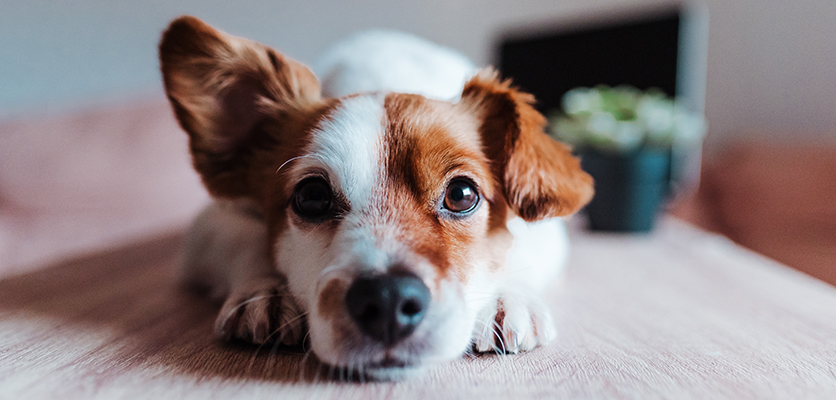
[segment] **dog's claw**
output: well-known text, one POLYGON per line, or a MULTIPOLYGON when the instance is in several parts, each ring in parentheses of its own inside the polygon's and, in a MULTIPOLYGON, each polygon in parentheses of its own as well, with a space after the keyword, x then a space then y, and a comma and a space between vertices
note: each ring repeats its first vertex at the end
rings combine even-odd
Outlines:
POLYGON ((506 353, 516 353, 530 350, 550 342, 556 337, 556 332, 551 314, 547 306, 538 299, 521 296, 502 295, 497 301, 494 308, 483 314, 482 324, 478 324, 474 332, 473 345, 475 351, 481 353, 489 352, 506 353))
POLYGON ((286 345, 295 345, 300 343, 303 338, 304 332, 304 320, 301 312, 294 301, 282 301, 279 316, 279 330, 277 339, 286 345))
POLYGON ((238 339, 258 344, 277 341, 287 345, 294 345, 301 342, 304 322, 301 311, 287 291, 286 286, 278 277, 255 281, 231 294, 224 303, 215 322, 215 332, 225 340, 238 339))

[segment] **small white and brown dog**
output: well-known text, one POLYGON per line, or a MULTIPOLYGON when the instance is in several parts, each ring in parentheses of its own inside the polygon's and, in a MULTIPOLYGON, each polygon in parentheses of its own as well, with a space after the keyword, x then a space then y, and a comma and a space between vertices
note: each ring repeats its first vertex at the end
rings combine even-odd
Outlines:
MULTIPOLYGON (((312 351, 322 362, 378 379, 393 379, 460 356, 468 350, 511 352, 530 350, 555 338, 553 319, 539 296, 561 269, 567 255, 567 238, 561 217, 575 212, 592 198, 592 181, 566 147, 543 134, 545 119, 532 106, 533 98, 484 70, 465 82, 456 82, 455 75, 467 70, 467 62, 452 61, 453 79, 433 79, 432 70, 411 86, 398 79, 363 80, 353 71, 363 64, 328 60, 325 95, 311 69, 265 46, 223 33, 190 16, 172 21, 159 47, 166 92, 180 125, 188 133, 193 164, 215 201, 197 218, 189 234, 183 271, 188 281, 205 285, 225 301, 215 324, 218 335, 259 343, 276 340, 290 345, 308 338, 312 351)), ((352 50, 387 52, 373 46, 374 38, 357 42, 334 52, 354 60, 371 59, 352 50)), ((441 64, 458 56, 438 55, 441 64)))

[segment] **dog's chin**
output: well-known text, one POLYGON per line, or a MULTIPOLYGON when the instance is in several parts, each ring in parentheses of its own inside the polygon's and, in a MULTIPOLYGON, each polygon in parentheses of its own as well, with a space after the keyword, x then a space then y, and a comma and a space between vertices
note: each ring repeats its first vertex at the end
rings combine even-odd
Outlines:
POLYGON ((422 359, 410 358, 409 361, 389 356, 385 356, 384 358, 374 361, 369 360, 346 363, 340 362, 330 362, 320 359, 326 366, 330 366, 331 371, 339 371, 340 376, 348 375, 354 378, 351 379, 378 381, 393 381, 405 379, 422 375, 435 366, 439 364, 439 360, 431 359, 422 359))
POLYGON ((348 371, 351 375, 375 381, 400 380, 420 375, 444 363, 460 357, 470 342, 469 330, 461 329, 446 330, 447 334, 433 331, 431 335, 424 336, 419 334, 420 338, 412 338, 390 349, 384 349, 379 345, 371 343, 358 334, 342 336, 339 340, 329 340, 328 343, 339 343, 339 346, 317 346, 319 337, 311 335, 312 350, 322 362, 344 371, 348 371), (448 340, 438 340, 445 336, 448 340))
POLYGON ((366 360, 360 360, 356 359, 352 362, 338 361, 329 361, 318 356, 325 364, 330 365, 340 370, 349 372, 350 375, 363 379, 378 381, 399 380, 420 375, 431 369, 435 366, 454 357, 423 357, 405 356, 406 358, 394 356, 387 352, 385 355, 379 354, 370 358, 361 357, 366 360))
POLYGON ((325 364, 363 380, 382 381, 400 380, 421 375, 437 366, 460 356, 461 352, 449 351, 444 354, 438 354, 437 350, 429 353, 417 354, 405 351, 404 347, 416 347, 421 345, 405 343, 404 346, 398 346, 393 349, 384 350, 375 345, 360 350, 364 345, 357 346, 353 355, 346 353, 344 348, 338 350, 334 348, 330 351, 318 352, 314 345, 314 354, 325 364))

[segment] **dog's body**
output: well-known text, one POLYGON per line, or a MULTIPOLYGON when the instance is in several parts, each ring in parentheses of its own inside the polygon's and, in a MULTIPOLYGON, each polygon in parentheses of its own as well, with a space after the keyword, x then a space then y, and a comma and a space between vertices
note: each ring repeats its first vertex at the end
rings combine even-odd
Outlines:
POLYGON ((403 87, 403 79, 364 80, 360 88, 370 93, 344 93, 360 89, 351 78, 363 60, 377 58, 360 54, 363 47, 383 51, 360 40, 335 52, 352 55, 348 63, 332 58, 325 63, 326 99, 321 96, 318 81, 306 67, 261 45, 218 32, 192 17, 174 20, 160 46, 166 89, 181 125, 189 134, 194 163, 208 189, 218 200, 197 217, 187 244, 185 279, 208 286, 225 301, 215 325, 220 335, 261 343, 275 339, 291 345, 302 340, 309 329, 311 349, 323 362, 380 378, 393 378, 460 355, 472 346, 477 351, 527 351, 554 338, 555 332, 549 311, 538 297, 565 263, 568 242, 560 216, 573 213, 591 198, 592 182, 566 148, 543 135, 543 118, 530 105, 532 99, 489 73, 480 73, 464 84, 467 62, 439 70, 452 75, 438 81, 463 83, 455 91, 442 84, 436 90, 417 79, 403 87))
POLYGON ((314 64, 314 72, 322 81, 322 92, 325 97, 340 97, 359 93, 386 92, 409 93, 440 100, 454 100, 459 97, 465 84, 477 71, 477 67, 465 56, 422 39, 405 33, 393 31, 372 30, 354 35, 338 43, 324 53, 314 64))

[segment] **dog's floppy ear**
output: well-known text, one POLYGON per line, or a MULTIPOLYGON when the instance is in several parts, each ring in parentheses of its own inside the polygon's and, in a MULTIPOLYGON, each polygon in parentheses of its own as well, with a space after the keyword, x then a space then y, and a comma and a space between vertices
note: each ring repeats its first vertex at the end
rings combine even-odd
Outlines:
POLYGON ((544 132, 545 118, 531 106, 534 101, 533 95, 521 92, 512 87, 509 80, 500 81, 496 72, 489 70, 483 70, 468 82, 463 90, 461 102, 476 113, 481 121, 480 132, 483 148, 491 163, 493 173, 510 207, 517 215, 530 222, 547 218, 567 215, 575 212, 588 203, 593 194, 593 179, 581 169, 579 160, 572 156, 569 147, 550 138, 544 132))
POLYGON ((320 101, 320 88, 318 80, 307 67, 261 44, 232 36, 214 29, 195 17, 185 16, 173 21, 164 33, 159 47, 162 71, 166 92, 181 126, 189 135, 194 166, 201 175, 208 190, 215 196, 236 197, 249 195, 247 168, 251 159, 250 148, 263 139, 262 127, 269 117, 281 126, 281 119, 298 109, 320 101))

